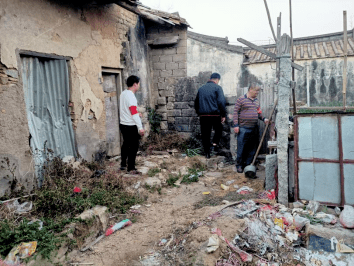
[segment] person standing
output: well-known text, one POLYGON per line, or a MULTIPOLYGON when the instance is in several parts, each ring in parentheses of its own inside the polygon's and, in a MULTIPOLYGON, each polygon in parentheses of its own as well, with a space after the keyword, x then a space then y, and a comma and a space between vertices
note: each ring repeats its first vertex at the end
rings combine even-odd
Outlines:
POLYGON ((144 131, 140 117, 140 115, 137 110, 137 100, 134 94, 140 89, 140 78, 133 75, 128 77, 126 84, 127 84, 128 88, 121 93, 120 98, 120 104, 119 108, 120 112, 120 130, 123 136, 123 143, 121 149, 121 170, 127 170, 132 174, 139 174, 135 167, 135 162, 137 153, 139 146, 139 142, 140 138, 144 135, 144 131))
POLYGON ((242 173, 245 166, 250 165, 257 149, 258 143, 259 134, 258 125, 258 120, 261 120, 268 124, 269 120, 263 117, 259 102, 257 97, 261 88, 253 83, 248 89, 247 93, 237 99, 234 109, 233 119, 234 127, 234 132, 238 134, 237 139, 237 156, 236 167, 238 173, 242 173))
POLYGON ((215 147, 219 144, 222 134, 222 125, 225 121, 226 115, 226 102, 223 91, 222 87, 218 85, 221 77, 219 73, 213 73, 210 78, 210 79, 206 84, 199 88, 195 101, 194 107, 197 113, 200 118, 200 125, 201 129, 202 141, 206 158, 210 158, 210 139, 212 128, 214 129, 215 133, 213 139, 213 146, 215 147))

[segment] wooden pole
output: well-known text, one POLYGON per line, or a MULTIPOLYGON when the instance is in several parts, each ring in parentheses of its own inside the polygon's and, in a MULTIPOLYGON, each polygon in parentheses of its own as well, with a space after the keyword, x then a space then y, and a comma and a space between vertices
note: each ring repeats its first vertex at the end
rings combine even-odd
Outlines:
MULTIPOLYGON (((292 7, 291 0, 289 0, 289 4, 290 22, 290 28, 291 46, 291 54, 292 62, 294 62, 294 54, 293 45, 294 47, 293 39, 292 22, 292 7)), ((293 113, 295 114, 297 113, 296 102, 295 88, 296 87, 292 86, 292 90, 293 106, 293 113)), ((292 68, 292 81, 295 81, 295 70, 296 69, 292 68)))
POLYGON ((270 15, 268 7, 266 0, 264 0, 264 2, 266 9, 269 22, 273 36, 275 42, 277 42, 277 36, 276 38, 275 34, 272 24, 270 15))
POLYGON ((344 52, 344 58, 343 77, 343 106, 346 107, 346 100, 347 74, 347 41, 348 43, 347 34, 347 12, 345 11, 343 11, 343 17, 344 37, 344 46, 343 44, 344 52))

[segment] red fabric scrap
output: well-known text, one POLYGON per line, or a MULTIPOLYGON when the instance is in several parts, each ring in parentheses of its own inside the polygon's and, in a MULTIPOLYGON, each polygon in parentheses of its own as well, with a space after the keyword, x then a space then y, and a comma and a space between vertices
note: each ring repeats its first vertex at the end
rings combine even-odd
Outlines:
POLYGON ((81 191, 82 190, 78 187, 75 187, 73 191, 75 192, 73 193, 80 193, 81 191))

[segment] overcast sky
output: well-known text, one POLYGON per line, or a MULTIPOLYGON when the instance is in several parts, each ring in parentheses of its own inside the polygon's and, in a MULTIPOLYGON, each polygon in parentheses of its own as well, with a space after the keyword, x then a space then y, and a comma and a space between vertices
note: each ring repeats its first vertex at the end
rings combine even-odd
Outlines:
MULTIPOLYGON (((186 19, 192 28, 190 30, 198 33, 220 37, 229 37, 230 43, 238 45, 237 38, 243 38, 259 45, 269 43, 269 39, 273 39, 266 12, 264 0, 140 0, 141 3, 152 8, 170 12, 179 12, 180 16, 186 19)), ((330 33, 334 32, 343 31, 343 10, 347 10, 347 20, 348 30, 354 29, 354 0, 292 0, 293 34, 294 38, 330 33)), ((280 12, 282 17, 282 33, 288 33, 290 36, 289 19, 289 0, 267 0, 268 6, 271 16, 273 26, 276 34, 276 20, 280 12)))

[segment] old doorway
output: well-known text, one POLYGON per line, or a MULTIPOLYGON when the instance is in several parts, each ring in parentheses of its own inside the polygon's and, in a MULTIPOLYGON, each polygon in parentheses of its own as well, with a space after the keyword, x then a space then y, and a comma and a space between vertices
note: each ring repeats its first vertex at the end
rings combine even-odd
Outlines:
POLYGON ((33 56, 21 55, 22 71, 22 76, 26 107, 30 136, 30 145, 34 158, 36 174, 40 185, 42 181, 42 168, 48 156, 58 156, 62 158, 69 155, 76 156, 75 144, 72 123, 68 107, 70 94, 69 83, 69 77, 67 60, 33 56))
POLYGON ((119 103, 118 99, 120 95, 122 90, 121 77, 121 72, 119 69, 103 68, 102 71, 102 78, 103 90, 105 94, 105 100, 106 122, 106 132, 107 154, 109 156, 115 156, 120 155, 121 139, 119 128, 119 103))

